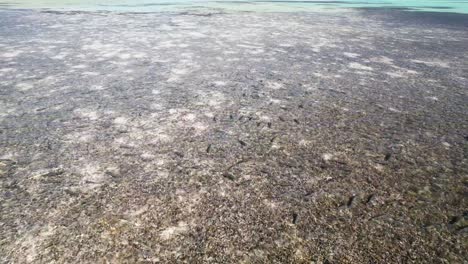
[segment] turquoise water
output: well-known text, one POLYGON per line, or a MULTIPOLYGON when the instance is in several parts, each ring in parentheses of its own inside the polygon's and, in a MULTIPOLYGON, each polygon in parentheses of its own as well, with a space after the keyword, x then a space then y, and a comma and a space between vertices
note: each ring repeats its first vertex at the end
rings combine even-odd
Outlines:
POLYGON ((45 8, 57 10, 96 10, 119 11, 150 12, 176 11, 191 10, 201 10, 205 9, 210 10, 234 11, 279 12, 316 11, 334 11, 342 9, 369 7, 406 8, 415 11, 428 11, 445 12, 468 13, 468 0, 269 0, 215 0, 211 1, 207 0, 0 0, 0 7, 7 8, 45 8))

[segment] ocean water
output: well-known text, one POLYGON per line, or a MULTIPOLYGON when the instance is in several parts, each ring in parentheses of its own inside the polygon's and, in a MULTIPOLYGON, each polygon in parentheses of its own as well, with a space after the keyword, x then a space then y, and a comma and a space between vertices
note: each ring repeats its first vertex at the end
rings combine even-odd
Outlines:
POLYGON ((354 8, 395 8, 413 11, 424 11, 445 12, 464 13, 468 14, 468 0, 0 0, 0 8, 36 8, 58 10, 82 10, 89 11, 93 10, 114 11, 123 12, 127 11, 136 12, 156 12, 173 11, 196 10, 217 10, 226 12, 235 11, 276 12, 295 12, 348 10, 354 8))

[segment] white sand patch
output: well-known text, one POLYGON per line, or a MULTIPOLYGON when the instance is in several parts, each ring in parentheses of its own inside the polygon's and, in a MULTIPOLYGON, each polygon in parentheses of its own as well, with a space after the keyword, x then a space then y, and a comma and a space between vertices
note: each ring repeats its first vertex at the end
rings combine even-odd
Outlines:
POLYGON ((264 115, 260 115, 259 117, 259 121, 260 120, 264 122, 269 122, 271 121, 271 117, 264 115))
POLYGON ((97 120, 99 117, 98 113, 95 111, 94 111, 87 109, 78 109, 74 110, 74 113, 84 118, 87 118, 91 120, 97 120))
POLYGON ((51 25, 47 28, 54 29, 62 28, 65 26, 62 24, 54 24, 56 25, 51 25))
POLYGON ((225 86, 228 84, 224 81, 214 81, 213 84, 217 86, 225 86))
POLYGON ((106 52, 102 52, 101 51, 100 56, 104 58, 109 58, 114 57, 119 55, 120 51, 120 49, 116 49, 118 50, 114 50, 106 52))
POLYGON ((171 48, 177 45, 175 44, 170 40, 169 40, 167 41, 160 42, 158 46, 153 47, 153 49, 158 49, 171 48))
POLYGON ((199 105, 207 105, 212 107, 216 107, 226 103, 226 99, 223 93, 219 92, 212 92, 208 94, 203 96, 202 94, 200 101, 195 104, 199 105))
POLYGON ((407 76, 407 75, 411 75, 418 74, 418 72, 416 71, 405 68, 399 67, 395 65, 391 64, 393 65, 389 65, 393 68, 397 70, 395 71, 398 72, 400 74, 407 76))
POLYGON ((123 60, 135 59, 139 59, 147 57, 147 55, 146 53, 138 52, 134 52, 132 53, 120 53, 116 55, 119 58, 123 60))
POLYGON ((41 85, 45 85, 49 86, 56 83, 57 82, 62 78, 55 76, 51 75, 46 77, 41 80, 40 79, 41 85))
POLYGON ((125 60, 130 59, 132 57, 131 54, 127 53, 121 53, 123 54, 119 54, 118 57, 119 58, 125 60))
POLYGON ((266 199, 264 199, 263 202, 268 208, 272 209, 276 209, 278 207, 277 203, 276 203, 273 201, 266 199))
POLYGON ((68 55, 69 57, 69 53, 65 52, 61 52, 56 55, 51 57, 51 59, 57 60, 61 60, 65 59, 68 55))
POLYGON ((103 44, 102 42, 95 40, 97 41, 93 41, 91 44, 83 45, 82 48, 84 50, 95 50, 100 51, 107 50, 107 51, 111 50, 116 49, 116 46, 112 44, 103 44))
POLYGON ((174 115, 175 115, 184 111, 184 109, 180 110, 182 109, 173 108, 168 110, 169 114, 174 115))
POLYGON ((271 102, 274 104, 278 104, 282 103, 282 100, 276 99, 271 98, 270 101, 271 102))
POLYGON ((350 58, 356 58, 362 55, 356 53, 344 52, 343 55, 350 58))
POLYGON ((236 46, 241 48, 248 49, 261 49, 262 47, 263 46, 259 46, 247 44, 237 44, 236 46))
POLYGON ((137 53, 133 53, 132 56, 133 58, 138 59, 144 58, 148 56, 147 55, 146 53, 139 52, 135 52, 137 53))
POLYGON ((126 125, 128 123, 128 119, 124 117, 118 117, 114 119, 114 124, 121 125, 126 125))
POLYGON ((18 247, 19 250, 24 250, 24 254, 23 254, 20 262, 29 263, 33 263, 37 261, 37 258, 40 252, 38 249, 46 238, 54 234, 55 230, 52 226, 47 225, 43 230, 38 233, 33 232, 29 233, 20 239, 17 243, 19 244, 18 247))
POLYGON ((278 82, 271 81, 267 81, 265 86, 270 89, 277 90, 283 88, 283 84, 278 82))
MULTIPOLYGON (((152 110, 156 110, 159 111, 164 109, 165 108, 164 105, 163 105, 159 103, 154 103, 150 105, 150 107, 152 110)), ((160 116, 160 113, 156 112, 152 113, 149 115, 153 118, 156 118, 160 116)))
POLYGON ((238 52, 236 51, 229 50, 225 50, 221 52, 226 55, 238 54, 238 52))
POLYGON ((158 30, 165 31, 172 31, 173 29, 173 27, 167 24, 161 24, 163 25, 159 26, 158 30))
POLYGON ((323 73, 317 72, 312 73, 313 76, 325 79, 329 79, 333 77, 332 76, 321 74, 323 73))
POLYGON ((379 57, 375 57, 370 59, 371 61, 385 64, 389 65, 393 65, 393 59, 389 58, 385 56, 381 56, 379 57))
POLYGON ((275 140, 271 145, 271 147, 269 148, 274 149, 280 149, 281 147, 277 141, 275 140))
POLYGON ((333 155, 329 153, 326 153, 322 155, 322 159, 325 161, 328 161, 332 159, 333 157, 333 155))
POLYGON ((144 153, 143 153, 139 156, 141 157, 143 161, 149 161, 154 159, 157 157, 154 155, 146 152, 144 153))
POLYGON ((203 38, 208 36, 202 33, 193 31, 194 32, 189 32, 188 35, 195 38, 203 38))
POLYGON ((189 230, 188 225, 184 222, 180 221, 177 226, 175 226, 169 227, 163 230, 160 234, 160 238, 164 240, 168 240, 171 239, 180 234, 182 234, 188 231, 189 230))
POLYGON ((199 134, 204 131, 208 129, 208 126, 205 124, 201 122, 195 122, 192 126, 195 130, 196 134, 199 134))
POLYGON ((195 121, 196 119, 196 115, 192 113, 191 113, 184 115, 183 118, 184 121, 195 121))
POLYGON ((79 174, 83 175, 79 184, 85 185, 87 186, 83 189, 92 189, 99 186, 101 184, 108 180, 111 176, 105 174, 100 166, 91 162, 87 162, 81 166, 77 168, 79 174))
POLYGON ((97 76, 101 74, 97 72, 84 71, 86 72, 82 72, 81 74, 83 75, 90 76, 97 76))
POLYGON ((143 206, 136 210, 134 210, 127 212, 127 215, 131 217, 136 217, 142 214, 143 214, 148 211, 149 207, 150 206, 146 205, 144 206, 143 206))
POLYGON ((186 74, 190 73, 190 69, 188 68, 175 68, 171 70, 171 73, 167 81, 170 82, 176 82, 180 80, 182 76, 186 75, 186 74))
POLYGON ((266 52, 262 49, 256 49, 254 50, 249 50, 248 53, 253 55, 260 54, 266 52))
POLYGON ((129 143, 129 139, 125 136, 126 137, 121 137, 115 138, 114 142, 118 145, 121 146, 134 146, 129 143))
POLYGON ((173 138, 169 135, 166 133, 158 132, 154 134, 153 137, 150 142, 152 144, 157 145, 161 143, 167 143, 171 142, 173 138))
POLYGON ((15 86, 18 90, 25 91, 32 89, 34 87, 33 84, 29 83, 19 83, 15 86))
POLYGON ((402 78, 406 76, 400 72, 387 72, 384 74, 386 74, 392 77, 397 78, 402 78))
POLYGON ((438 60, 427 61, 419 60, 411 60, 412 62, 420 64, 424 64, 430 66, 436 67, 449 68, 450 66, 449 62, 442 61, 438 60))
POLYGON ((205 116, 209 118, 213 118, 215 116, 214 113, 210 112, 208 112, 204 113, 205 116))
POLYGON ((89 133, 80 133, 76 136, 75 140, 79 142, 90 142, 96 137, 93 134, 89 133))
POLYGON ((177 69, 172 69, 171 72, 176 75, 184 75, 188 73, 189 73, 189 69, 177 68, 179 69, 175 68, 177 69))
POLYGON ((91 142, 94 140, 95 136, 93 133, 86 131, 79 131, 77 132, 73 132, 66 135, 64 136, 65 140, 73 142, 78 142, 82 143, 91 142))
POLYGON ((373 69, 374 68, 370 67, 360 64, 360 63, 353 62, 349 64, 349 67, 353 69, 361 70, 372 71, 373 69))
POLYGON ((14 68, 2 68, 1 70, 0 68, 0 73, 10 73, 15 72, 18 70, 14 68))
POLYGON ((88 67, 87 65, 83 64, 78 64, 80 65, 75 65, 70 68, 77 69, 84 69, 88 67))
POLYGON ((90 88, 90 90, 94 90, 98 91, 100 90, 104 90, 107 88, 101 85, 92 85, 90 88))
POLYGON ((1 54, 0 57, 8 58, 12 58, 16 57, 21 54, 24 53, 22 50, 15 50, 17 51, 6 52, 1 54))

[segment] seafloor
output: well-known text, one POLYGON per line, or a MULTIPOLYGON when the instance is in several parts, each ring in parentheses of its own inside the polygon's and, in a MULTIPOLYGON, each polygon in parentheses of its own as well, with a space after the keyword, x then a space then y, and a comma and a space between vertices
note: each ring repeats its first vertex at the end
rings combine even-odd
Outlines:
POLYGON ((0 20, 0 263, 393 263, 467 263, 468 240, 468 15, 417 13, 394 10, 359 10, 336 13, 111 13, 53 12, 2 10, 0 20))

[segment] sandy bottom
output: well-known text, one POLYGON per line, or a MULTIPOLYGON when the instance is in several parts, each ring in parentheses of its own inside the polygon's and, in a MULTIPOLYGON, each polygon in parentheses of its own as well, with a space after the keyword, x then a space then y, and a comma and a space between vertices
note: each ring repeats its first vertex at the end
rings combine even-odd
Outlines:
POLYGON ((444 17, 392 11, 366 11, 339 13, 234 13, 201 13, 161 14, 0 11, 0 263, 409 263, 464 263, 468 246, 468 32, 465 17, 444 17))

